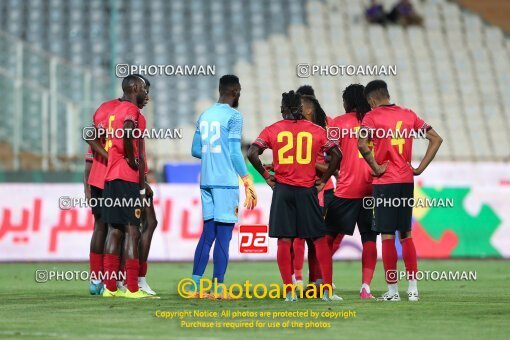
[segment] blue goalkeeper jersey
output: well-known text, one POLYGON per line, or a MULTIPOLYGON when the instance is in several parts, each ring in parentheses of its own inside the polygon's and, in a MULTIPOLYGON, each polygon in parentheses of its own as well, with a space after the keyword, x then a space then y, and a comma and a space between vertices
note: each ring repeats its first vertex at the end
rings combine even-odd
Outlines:
POLYGON ((201 173, 200 188, 239 188, 239 183, 238 176, 231 158, 231 150, 229 150, 229 142, 235 141, 239 143, 241 140, 243 121, 241 113, 227 104, 216 103, 211 107, 201 114, 196 126, 196 133, 200 133, 201 147, 201 173))

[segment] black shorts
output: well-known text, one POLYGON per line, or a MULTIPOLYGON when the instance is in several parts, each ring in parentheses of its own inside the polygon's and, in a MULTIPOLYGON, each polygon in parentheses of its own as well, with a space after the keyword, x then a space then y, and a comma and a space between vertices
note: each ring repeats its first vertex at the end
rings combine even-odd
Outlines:
POLYGON ((306 188, 277 183, 274 189, 271 203, 269 223, 269 236, 276 238, 316 238, 326 236, 327 232, 317 195, 318 193, 315 187, 306 188))
POLYGON ((96 187, 91 185, 90 188, 91 194, 91 198, 98 204, 95 204, 91 207, 92 213, 95 217, 96 218, 100 218, 102 214, 102 208, 100 204, 101 200, 103 196, 103 189, 96 187))
POLYGON ((410 232, 412 224, 412 216, 413 206, 404 203, 409 201, 409 199, 414 197, 414 183, 395 183, 391 184, 373 184, 373 196, 376 203, 374 207, 374 222, 372 228, 373 231, 384 234, 395 234, 396 230, 402 233, 410 232), (389 201, 394 199, 406 199, 404 200, 394 200, 394 204, 389 201), (383 201, 386 203, 377 203, 378 199, 383 201))
POLYGON ((140 226, 140 221, 142 210, 140 195, 139 184, 121 180, 116 180, 105 182, 103 193, 103 207, 102 212, 103 222, 114 225, 128 225, 128 224, 140 226), (117 202, 123 203, 128 202, 133 204, 123 204, 110 206, 110 199, 116 203, 117 202))
POLYGON ((372 209, 365 209, 363 206, 363 199, 350 199, 337 197, 335 196, 328 206, 325 219, 328 230, 330 233, 335 234, 353 235, 357 223, 360 234, 370 232, 372 227, 373 213, 372 209))
POLYGON ((323 209, 324 207, 324 215, 329 205, 333 200, 335 196, 334 195, 334 189, 329 189, 324 191, 324 201, 323 199, 324 204, 323 209))

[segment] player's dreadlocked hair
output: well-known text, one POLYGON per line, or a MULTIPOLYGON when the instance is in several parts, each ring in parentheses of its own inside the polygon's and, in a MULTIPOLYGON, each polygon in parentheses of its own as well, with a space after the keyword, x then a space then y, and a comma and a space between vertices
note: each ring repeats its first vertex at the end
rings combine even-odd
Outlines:
POLYGON ((357 120, 361 122, 364 116, 371 108, 366 99, 364 92, 364 86, 359 84, 351 84, 345 88, 342 95, 346 112, 356 112, 357 120))
POLYGON ((314 110, 313 115, 313 122, 318 125, 325 129, 326 129, 327 125, 327 118, 325 113, 317 99, 313 96, 309 95, 302 95, 301 99, 313 105, 314 110))
POLYGON ((301 98, 301 94, 290 91, 286 93, 282 93, 282 103, 281 112, 284 116, 285 119, 298 120, 303 118, 302 113, 301 98))

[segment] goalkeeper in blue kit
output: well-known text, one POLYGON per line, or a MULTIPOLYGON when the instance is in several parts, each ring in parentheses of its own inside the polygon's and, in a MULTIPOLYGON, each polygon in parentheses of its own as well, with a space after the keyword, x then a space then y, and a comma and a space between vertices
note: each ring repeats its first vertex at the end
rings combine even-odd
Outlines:
POLYGON ((234 108, 238 107, 241 87, 238 77, 234 75, 224 75, 219 81, 219 101, 202 113, 198 120, 192 146, 192 156, 201 159, 201 178, 200 182, 202 209, 204 224, 202 233, 195 252, 192 277, 196 284, 195 297, 211 297, 223 299, 229 299, 229 293, 220 288, 213 290, 219 294, 212 295, 199 292, 200 281, 205 271, 209 258, 210 250, 214 242, 213 263, 214 261, 213 279, 219 283, 223 283, 229 259, 229 246, 234 225, 238 220, 239 186, 238 176, 242 178, 246 193, 246 199, 244 205, 247 209, 253 209, 257 203, 257 197, 252 181, 249 176, 241 149, 241 141, 243 121, 241 113, 234 108))

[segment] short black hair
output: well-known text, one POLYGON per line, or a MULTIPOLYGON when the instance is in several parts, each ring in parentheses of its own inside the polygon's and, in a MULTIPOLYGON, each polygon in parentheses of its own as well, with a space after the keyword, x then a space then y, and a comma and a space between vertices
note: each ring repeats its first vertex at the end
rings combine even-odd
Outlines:
POLYGON ((370 82, 365 86, 364 92, 364 96, 368 99, 371 96, 375 96, 379 98, 390 98, 387 85, 383 80, 375 80, 370 82))
POLYGON ((303 85, 298 88, 296 92, 300 94, 301 95, 307 95, 316 97, 315 96, 315 95, 313 87, 310 85, 303 85))
POLYGON ((125 77, 122 82, 122 86, 123 92, 127 93, 131 92, 133 88, 140 80, 146 84, 147 88, 150 87, 150 83, 148 79, 139 74, 132 74, 125 77))
POLYGON ((298 93, 291 90, 286 93, 282 93, 282 114, 285 109, 290 113, 292 117, 287 117, 284 119, 295 119, 295 120, 303 118, 302 114, 301 103, 301 95, 298 93))
POLYGON ((240 84, 239 82, 239 78, 237 76, 233 75, 224 75, 220 78, 219 83, 219 93, 223 93, 231 88, 232 86, 240 84))
POLYGON ((352 84, 347 86, 343 92, 342 95, 346 112, 356 112, 357 120, 361 122, 364 116, 371 108, 366 99, 364 93, 365 87, 360 84, 352 84))

